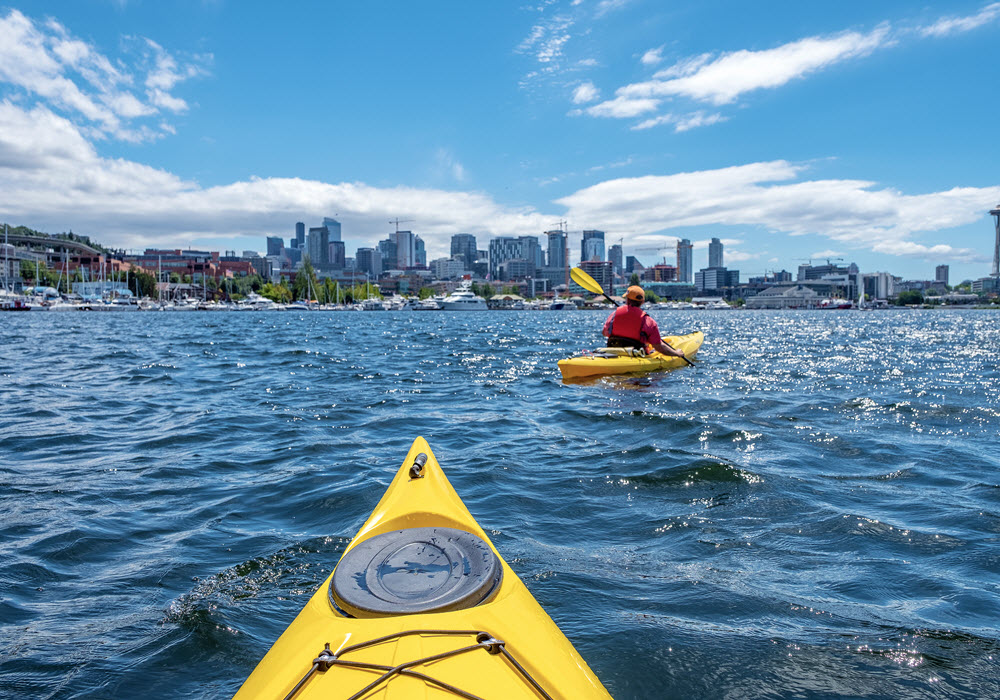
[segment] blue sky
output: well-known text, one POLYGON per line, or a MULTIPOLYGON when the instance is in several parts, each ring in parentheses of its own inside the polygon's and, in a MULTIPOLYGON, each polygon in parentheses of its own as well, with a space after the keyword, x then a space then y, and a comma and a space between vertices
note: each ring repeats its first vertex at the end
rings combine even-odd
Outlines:
POLYGON ((695 267, 705 266, 710 237, 725 241, 725 263, 748 276, 830 257, 857 263, 863 272, 886 271, 911 279, 933 279, 935 264, 948 263, 952 282, 989 274, 995 229, 988 211, 1000 202, 997 144, 1000 3, 980 2, 663 2, 659 0, 558 0, 529 3, 300 2, 283 5, 245 0, 52 0, 0 6, 0 220, 51 232, 71 230, 115 246, 264 250, 265 235, 291 236, 296 220, 317 226, 325 215, 341 220, 349 254, 386 236, 397 217, 426 241, 430 258, 446 255, 452 233, 476 233, 482 249, 491 235, 539 235, 564 220, 571 233, 571 256, 579 253, 579 230, 597 228, 647 264, 672 257, 677 236, 695 241, 695 267))

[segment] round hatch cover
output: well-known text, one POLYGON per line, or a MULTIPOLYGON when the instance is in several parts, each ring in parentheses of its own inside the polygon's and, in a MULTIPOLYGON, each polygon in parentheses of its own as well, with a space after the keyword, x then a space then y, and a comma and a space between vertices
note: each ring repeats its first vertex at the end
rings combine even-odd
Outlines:
POLYGON ((452 528, 434 527, 397 530, 375 536, 359 544, 346 553, 335 569, 330 588, 330 595, 334 604, 349 614, 358 617, 453 611, 474 607, 488 598, 499 585, 502 578, 501 562, 486 542, 473 534, 452 528))

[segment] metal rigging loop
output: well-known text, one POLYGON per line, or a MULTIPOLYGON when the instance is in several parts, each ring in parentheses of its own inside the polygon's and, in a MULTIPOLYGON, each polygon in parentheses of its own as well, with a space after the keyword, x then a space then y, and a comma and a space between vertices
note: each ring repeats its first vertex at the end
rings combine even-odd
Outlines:
POLYGON ((413 669, 413 667, 483 648, 491 655, 503 655, 523 678, 546 700, 554 700, 507 650, 504 641, 496 639, 491 633, 478 630, 410 630, 381 637, 349 646, 336 653, 331 651, 329 642, 314 660, 311 668, 286 696, 284 700, 291 700, 315 672, 324 672, 335 666, 380 671, 384 672, 376 679, 346 700, 357 700, 398 674, 421 679, 451 693, 469 700, 484 700, 480 697, 413 669), (475 644, 417 659, 395 666, 391 666, 352 661, 343 658, 346 654, 410 635, 458 636, 475 636, 475 644))

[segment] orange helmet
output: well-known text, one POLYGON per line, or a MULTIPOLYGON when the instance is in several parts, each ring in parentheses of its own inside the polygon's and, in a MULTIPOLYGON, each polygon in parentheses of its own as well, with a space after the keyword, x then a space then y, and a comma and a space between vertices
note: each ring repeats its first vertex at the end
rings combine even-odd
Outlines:
POLYGON ((633 285, 628 288, 626 294, 626 299, 633 301, 640 302, 640 303, 644 301, 644 293, 643 289, 639 286, 633 285))

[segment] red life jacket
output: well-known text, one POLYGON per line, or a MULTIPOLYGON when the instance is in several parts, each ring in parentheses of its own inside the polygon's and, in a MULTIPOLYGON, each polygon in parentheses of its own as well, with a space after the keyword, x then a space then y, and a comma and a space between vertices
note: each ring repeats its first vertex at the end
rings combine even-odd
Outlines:
POLYGON ((648 340, 647 334, 642 331, 646 314, 640 307, 622 306, 617 308, 612 319, 609 330, 611 338, 622 338, 636 342, 636 347, 642 347, 648 340))

